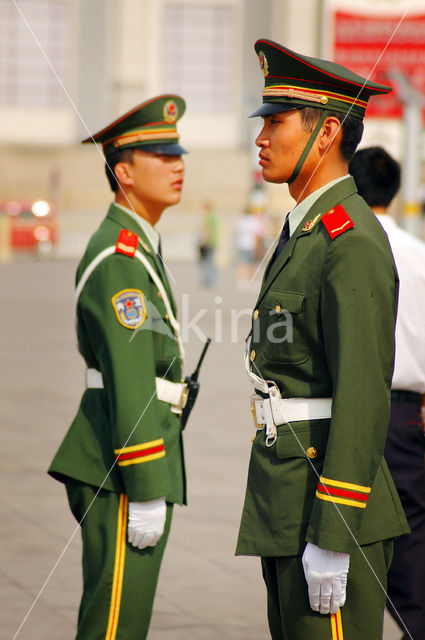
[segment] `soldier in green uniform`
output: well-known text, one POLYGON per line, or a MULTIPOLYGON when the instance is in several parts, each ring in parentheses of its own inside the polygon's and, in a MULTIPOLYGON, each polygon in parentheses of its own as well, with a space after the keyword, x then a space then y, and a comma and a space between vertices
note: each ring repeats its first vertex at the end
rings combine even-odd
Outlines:
POLYGON ((106 159, 106 170, 115 199, 99 228, 91 238, 76 274, 76 305, 78 345, 86 364, 86 388, 78 412, 49 469, 51 476, 65 483, 71 510, 81 527, 83 546, 83 574, 84 588, 78 618, 77 640, 141 640, 147 636, 160 566, 170 527, 173 505, 185 503, 185 476, 180 418, 186 390, 182 380, 183 349, 176 317, 176 308, 159 248, 159 235, 154 226, 165 208, 179 202, 184 178, 183 150, 175 125, 186 109, 184 101, 176 95, 164 95, 141 104, 84 142, 102 143, 106 159))
POLYGON ((263 575, 267 587, 269 627, 273 640, 381 640, 385 597, 386 573, 392 556, 392 539, 409 530, 383 455, 390 410, 390 391, 394 352, 394 330, 397 302, 398 280, 387 238, 348 174, 348 163, 363 133, 363 120, 369 96, 388 93, 391 88, 370 82, 335 63, 303 56, 269 40, 259 40, 254 46, 265 78, 262 106, 253 115, 263 117, 263 127, 256 140, 264 178, 272 183, 287 183, 296 203, 286 220, 276 249, 268 265, 252 318, 252 331, 247 345, 246 366, 255 390, 252 405, 255 426, 245 499, 236 554, 261 556, 263 575))

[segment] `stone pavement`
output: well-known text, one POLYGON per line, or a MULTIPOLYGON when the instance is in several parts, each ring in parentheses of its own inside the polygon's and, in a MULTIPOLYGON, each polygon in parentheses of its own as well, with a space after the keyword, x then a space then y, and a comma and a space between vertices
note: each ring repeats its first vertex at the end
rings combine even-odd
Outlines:
MULTIPOLYGON (((0 504, 0 582, 1 640, 72 640, 81 588, 80 565, 80 535, 68 509, 63 486, 47 476, 46 469, 76 410, 83 386, 83 363, 75 348, 73 305, 73 281, 76 262, 71 260, 38 261, 26 258, 0 265, 0 281, 3 298, 3 311, 0 317, 0 339, 2 358, 0 388, 2 464, 0 468, 0 485, 3 489, 0 504)), ((236 291, 232 270, 221 273, 219 285, 213 290, 199 289, 196 265, 181 263, 170 265, 179 304, 192 319, 199 309, 207 310, 198 323, 203 332, 216 339, 206 358, 201 376, 202 390, 185 437, 189 485, 189 508, 177 508, 160 580, 149 639, 154 640, 256 640, 268 638, 265 615, 265 598, 258 558, 235 558, 233 554, 243 497, 252 430, 248 399, 251 391, 242 366, 242 347, 249 325, 248 315, 241 316, 237 333, 231 322, 232 310, 248 310, 254 301, 257 284, 248 292, 236 291)), ((191 329, 186 371, 191 370, 201 349, 201 342, 191 329)), ((387 620, 384 640, 397 640, 400 636, 393 623, 387 620)))

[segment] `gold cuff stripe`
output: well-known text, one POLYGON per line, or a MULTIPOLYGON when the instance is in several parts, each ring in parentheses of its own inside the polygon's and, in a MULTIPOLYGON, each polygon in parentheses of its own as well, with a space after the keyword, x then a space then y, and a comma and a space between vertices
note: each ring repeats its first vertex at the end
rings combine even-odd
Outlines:
POLYGON ((321 476, 319 481, 326 485, 334 486, 346 489, 367 493, 371 493, 371 487, 364 486, 330 479, 321 476))
POLYGON ((115 449, 114 452, 117 455, 121 455, 126 453, 130 453, 134 451, 141 451, 146 449, 164 444, 164 440, 165 439, 161 438, 156 440, 142 444, 130 446, 128 447, 124 447, 120 449, 115 449))
POLYGON ((331 640, 343 640, 343 630, 342 625, 341 610, 339 609, 336 614, 330 614, 331 622, 332 636, 331 640))
POLYGON ((139 458, 134 458, 127 460, 117 462, 119 466, 122 467, 128 466, 133 464, 137 464, 154 460, 161 458, 165 456, 165 450, 149 455, 144 456, 139 458))
POLYGON ((320 493, 316 490, 316 497, 322 500, 345 505, 350 506, 361 508, 365 508, 367 503, 360 502, 343 498, 332 496, 320 493))
POLYGON ((114 569, 108 623, 105 640, 115 640, 116 636, 119 618, 121 601, 125 559, 126 538, 127 528, 127 519, 128 499, 125 494, 120 494, 117 522, 117 531, 114 569))

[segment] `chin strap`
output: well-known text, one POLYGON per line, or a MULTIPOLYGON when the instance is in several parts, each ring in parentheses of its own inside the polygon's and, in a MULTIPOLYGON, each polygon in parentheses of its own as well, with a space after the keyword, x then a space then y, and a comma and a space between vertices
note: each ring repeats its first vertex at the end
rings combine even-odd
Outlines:
POLYGON ((300 157, 296 165, 292 175, 286 183, 290 184, 297 178, 300 171, 312 147, 325 120, 328 115, 327 111, 323 111, 300 157))

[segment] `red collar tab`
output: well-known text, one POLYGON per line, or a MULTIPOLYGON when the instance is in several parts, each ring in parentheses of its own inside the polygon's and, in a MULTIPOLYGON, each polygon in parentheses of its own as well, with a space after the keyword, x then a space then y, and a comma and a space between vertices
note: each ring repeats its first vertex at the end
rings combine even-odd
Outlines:
POLYGON ((138 242, 138 236, 130 230, 122 229, 119 234, 115 249, 116 253, 120 253, 134 258, 137 248, 138 242))
POLYGON ((339 204, 327 212, 321 219, 331 238, 332 239, 336 239, 335 238, 349 229, 355 226, 353 222, 348 215, 343 206, 339 204))

